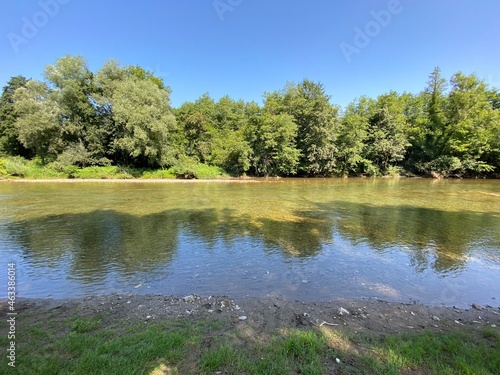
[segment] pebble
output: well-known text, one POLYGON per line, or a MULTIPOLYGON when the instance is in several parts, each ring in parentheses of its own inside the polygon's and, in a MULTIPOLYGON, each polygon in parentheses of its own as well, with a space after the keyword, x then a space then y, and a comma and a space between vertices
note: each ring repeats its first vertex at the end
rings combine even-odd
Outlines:
POLYGON ((350 313, 349 311, 344 308, 340 307, 338 310, 338 314, 341 315, 349 315, 350 313))
POLYGON ((195 300, 195 296, 193 295, 189 295, 182 298, 185 302, 194 302, 195 300))
POLYGON ((247 320, 247 316, 240 316, 238 319, 241 321, 243 321, 247 320))
POLYGON ((152 319, 151 318, 151 317, 149 314, 147 317, 146 315, 146 320, 152 319))
POLYGON ((431 318, 435 321, 440 321, 440 318, 436 316, 434 316, 431 318))
POLYGON ((480 306, 477 304, 473 303, 472 306, 473 308, 478 310, 482 310, 481 306, 480 306))
POLYGON ((341 364, 339 363, 341 362, 339 358, 336 358, 335 360, 337 364, 341 364))
POLYGON ((494 324, 491 324, 492 329, 493 328, 494 328, 498 327, 494 324))

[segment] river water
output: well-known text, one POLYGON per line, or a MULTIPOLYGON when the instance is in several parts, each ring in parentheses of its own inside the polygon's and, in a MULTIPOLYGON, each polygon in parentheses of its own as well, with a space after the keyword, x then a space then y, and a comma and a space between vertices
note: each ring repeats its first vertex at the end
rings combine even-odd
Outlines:
POLYGON ((18 296, 62 298, 115 293, 193 294, 265 297, 276 296, 287 299, 309 301, 368 298, 463 307, 475 303, 499 306, 500 300, 500 180, 443 180, 395 179, 282 179, 239 182, 152 183, 144 182, 0 182, 0 257, 5 271, 0 271, 1 298, 7 295, 7 263, 16 262, 18 296))

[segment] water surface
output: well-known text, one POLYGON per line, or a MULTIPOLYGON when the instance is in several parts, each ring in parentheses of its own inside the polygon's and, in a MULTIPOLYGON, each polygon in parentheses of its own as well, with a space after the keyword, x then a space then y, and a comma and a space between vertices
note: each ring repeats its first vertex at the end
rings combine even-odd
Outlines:
POLYGON ((358 179, 282 179, 244 183, 218 182, 181 183, 95 182, 59 183, 0 182, 0 255, 6 271, 0 273, 0 282, 6 286, 7 262, 17 262, 19 296, 60 298, 112 293, 209 294, 225 294, 233 297, 254 296, 277 296, 308 301, 337 299, 370 298, 463 306, 473 303, 500 305, 500 180, 358 179))

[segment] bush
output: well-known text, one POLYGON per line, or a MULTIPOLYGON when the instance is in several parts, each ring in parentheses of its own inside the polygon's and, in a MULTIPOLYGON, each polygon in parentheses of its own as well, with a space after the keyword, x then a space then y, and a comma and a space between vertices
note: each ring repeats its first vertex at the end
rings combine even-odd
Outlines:
POLYGON ((134 177, 131 174, 120 168, 116 166, 98 167, 100 166, 94 166, 75 170, 71 177, 82 179, 129 179, 134 177))
POLYGON ((215 178, 224 177, 228 176, 226 172, 221 168, 220 167, 212 166, 204 164, 198 164, 196 169, 195 176, 196 178, 201 179, 210 179, 215 178))
POLYGON ((12 157, 5 159, 3 167, 7 175, 19 177, 26 177, 28 173, 28 161, 21 157, 12 157))
POLYGON ((218 167, 200 163, 194 159, 183 155, 179 157, 178 161, 176 163, 172 168, 173 172, 177 178, 190 179, 196 178, 197 179, 209 179, 223 177, 229 176, 228 175, 223 168, 218 167))
POLYGON ((172 168, 168 168, 170 169, 150 170, 144 171, 140 177, 140 178, 149 179, 173 179, 177 178, 172 168))
POLYGON ((187 179, 191 179, 196 178, 196 174, 198 162, 194 159, 184 155, 181 155, 172 168, 174 173, 177 178, 187 179))

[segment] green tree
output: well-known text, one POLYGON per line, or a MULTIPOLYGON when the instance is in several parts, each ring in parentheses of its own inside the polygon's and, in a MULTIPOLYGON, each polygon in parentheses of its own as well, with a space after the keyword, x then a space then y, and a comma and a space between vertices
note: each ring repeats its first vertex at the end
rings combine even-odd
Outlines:
POLYGON ((67 55, 57 60, 53 65, 48 65, 45 69, 45 77, 51 88, 51 95, 60 107, 60 123, 64 150, 61 157, 70 163, 84 166, 90 164, 106 164, 110 162, 106 159, 106 138, 103 134, 98 109, 95 102, 96 91, 93 74, 88 68, 87 61, 81 56, 73 56, 67 55))
POLYGON ((174 161, 175 151, 171 141, 172 135, 176 127, 176 122, 170 106, 170 88, 165 86, 150 73, 139 67, 121 67, 116 60, 107 61, 96 75, 95 83, 98 94, 94 101, 100 112, 101 123, 106 123, 105 129, 112 128, 110 147, 115 162, 129 165, 154 167, 172 165, 174 161))
POLYGON ((364 157, 365 144, 368 132, 371 107, 374 105, 373 100, 366 97, 362 97, 357 100, 349 104, 346 109, 339 127, 339 135, 336 141, 336 145, 338 150, 336 173, 342 176, 347 176, 351 174, 359 173, 363 169, 363 165, 370 163, 364 157))
POLYGON ((284 113, 278 114, 273 114, 266 111, 262 115, 254 116, 251 120, 252 125, 249 129, 253 153, 253 167, 256 174, 261 176, 292 175, 296 173, 300 155, 300 151, 295 147, 295 141, 297 134, 297 126, 292 116, 284 113))
POLYGON ((44 164, 48 157, 54 157, 62 150, 63 146, 60 122, 60 118, 61 110, 59 104, 54 100, 48 87, 45 83, 33 80, 29 80, 24 86, 17 89, 14 95, 14 107, 18 116, 15 124, 18 134, 18 138, 25 148, 32 149, 41 159, 44 164))
POLYGON ((118 84, 112 98, 113 114, 114 122, 118 127, 117 136, 114 141, 114 146, 125 155, 126 160, 130 158, 139 165, 160 166, 170 165, 172 161, 169 146, 169 134, 176 126, 175 118, 170 110, 169 95, 168 91, 161 89, 149 80, 140 80, 134 77, 128 77, 118 84))
POLYGON ((299 165, 299 170, 303 173, 311 175, 330 175, 334 173, 336 169, 336 163, 338 152, 336 145, 336 140, 338 136, 339 121, 338 120, 338 108, 331 105, 329 101, 330 97, 326 95, 324 86, 320 83, 315 83, 305 78, 300 84, 289 86, 285 89, 283 96, 283 101, 285 112, 293 116, 298 127, 297 140, 297 146, 301 153, 299 165))
POLYGON ((235 101, 227 96, 223 96, 215 105, 215 130, 212 137, 212 143, 210 159, 210 163, 223 168, 233 175, 240 175, 249 170, 251 164, 252 150, 249 142, 247 138, 249 122, 248 109, 243 100, 235 101))
POLYGON ((366 158, 373 162, 377 171, 384 173, 390 172, 390 167, 396 167, 404 158, 409 145, 406 125, 405 106, 405 97, 398 95, 395 91, 391 93, 379 96, 375 105, 375 112, 370 121, 370 125, 368 129, 366 153, 366 158))
POLYGON ((193 103, 189 102, 184 103, 174 112, 179 125, 179 131, 182 132, 183 144, 183 151, 187 156, 192 157, 203 163, 209 160, 212 149, 212 145, 213 137, 216 131, 215 124, 216 113, 215 102, 208 94, 204 94, 193 103))
POLYGON ((470 171, 474 173, 491 172, 496 166, 485 163, 483 157, 487 154, 492 152, 492 142, 497 137, 500 130, 500 119, 498 111, 493 108, 491 104, 486 84, 475 75, 465 75, 459 72, 454 75, 451 80, 452 88, 448 100, 448 109, 449 123, 445 131, 446 150, 449 155, 459 158, 461 163, 460 172, 470 171))
POLYGON ((14 104, 14 94, 17 89, 25 86, 28 80, 22 76, 15 76, 9 80, 3 90, 0 100, 0 151, 12 155, 24 156, 26 157, 31 156, 29 152, 18 139, 18 131, 15 125, 18 116, 15 111, 14 104))

